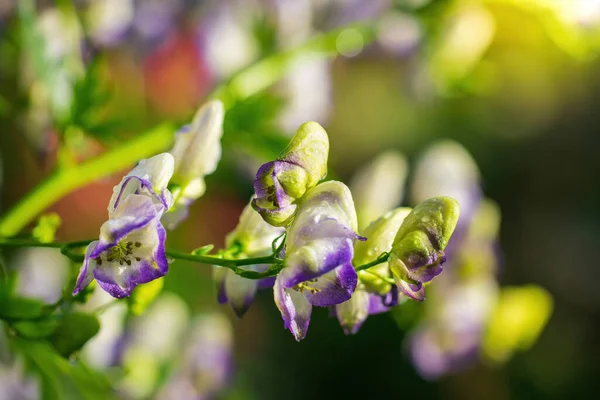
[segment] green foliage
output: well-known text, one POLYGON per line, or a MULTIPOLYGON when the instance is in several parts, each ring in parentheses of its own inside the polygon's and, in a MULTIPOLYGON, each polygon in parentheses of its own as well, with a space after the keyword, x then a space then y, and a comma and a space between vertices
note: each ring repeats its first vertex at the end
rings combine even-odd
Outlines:
POLYGON ((40 339, 45 338, 53 334, 60 322, 60 320, 56 315, 34 320, 28 320, 18 321, 12 324, 11 326, 18 334, 21 337, 29 339, 40 339))
POLYGON ((129 298, 129 308, 132 314, 136 315, 140 315, 146 310, 148 306, 152 304, 156 298, 161 292, 164 286, 164 278, 160 278, 136 287, 129 298))
POLYGON ((100 326, 98 319, 93 315, 80 312, 73 312, 64 316, 59 325, 50 339, 53 346, 60 355, 67 357, 78 350, 94 336, 98 333, 100 326))
POLYGON ((11 295, 5 284, 0 289, 0 319, 9 320, 34 319, 43 316, 46 310, 46 305, 38 300, 11 295))
POLYGON ((41 216, 36 226, 32 232, 32 236, 39 241, 43 243, 48 243, 54 241, 56 231, 61 223, 61 219, 59 215, 55 213, 50 213, 41 216))
POLYGON ((111 399, 115 398, 106 377, 96 372, 92 371, 79 361, 70 362, 61 357, 48 343, 41 341, 36 341, 19 338, 10 338, 13 349, 24 357, 27 369, 39 376, 41 384, 41 398, 48 400, 74 400, 83 399, 90 400, 111 399))
POLYGON ((283 102, 278 96, 268 93, 262 93, 237 102, 226 112, 224 123, 224 132, 222 141, 225 148, 233 147, 247 151, 252 155, 262 160, 273 159, 287 144, 288 140, 276 126, 276 117, 283 106, 283 102))

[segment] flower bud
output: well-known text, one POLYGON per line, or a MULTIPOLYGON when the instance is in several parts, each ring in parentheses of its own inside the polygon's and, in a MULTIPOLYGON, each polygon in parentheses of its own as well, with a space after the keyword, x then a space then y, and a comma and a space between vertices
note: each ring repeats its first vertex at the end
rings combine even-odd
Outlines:
POLYGON ((297 202, 321 180, 326 176, 329 145, 328 136, 324 129, 316 122, 307 122, 300 127, 285 150, 278 156, 276 160, 265 164, 259 168, 254 184, 257 197, 251 205, 260 213, 264 220, 274 226, 285 226, 290 224, 296 212, 297 202))
POLYGON ((389 260, 390 269, 400 290, 413 299, 421 301, 425 299, 423 284, 430 281, 442 271, 442 266, 445 261, 444 251, 457 223, 459 215, 459 206, 456 200, 449 197, 436 197, 428 199, 416 206, 404 220, 394 240, 389 260))
POLYGON ((202 106, 196 113, 191 124, 184 127, 177 134, 174 146, 170 152, 175 159, 175 167, 172 182, 184 188, 193 181, 198 179, 203 180, 205 176, 214 172, 221 156, 221 140, 224 115, 223 103, 219 100, 211 100, 202 106))
MULTIPOLYGON (((367 238, 367 241, 356 241, 354 248, 355 252, 353 262, 357 266, 370 262, 376 259, 383 253, 391 251, 394 238, 405 218, 410 212, 411 208, 398 208, 387 213, 374 221, 366 228, 361 231, 361 235, 367 238)), ((372 267, 367 270, 359 271, 359 279, 365 285, 367 290, 383 295, 390 292, 392 285, 379 277, 389 277, 389 267, 387 262, 372 267)))
POLYGON ((210 100, 197 111, 191 124, 183 127, 176 135, 174 147, 170 151, 175 160, 174 171, 171 183, 178 188, 175 205, 171 211, 164 216, 163 221, 168 229, 173 229, 188 216, 188 208, 193 202, 204 194, 206 188, 204 180, 205 176, 214 172, 221 157, 221 140, 224 115, 224 108, 221 100, 210 100))

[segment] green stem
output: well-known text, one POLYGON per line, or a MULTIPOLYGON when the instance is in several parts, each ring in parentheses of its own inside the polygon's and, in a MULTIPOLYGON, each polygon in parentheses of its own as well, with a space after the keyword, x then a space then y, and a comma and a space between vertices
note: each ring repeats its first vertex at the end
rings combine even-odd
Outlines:
POLYGON ((0 236, 8 237, 16 234, 48 207, 69 193, 92 182, 105 177, 129 167, 138 160, 146 158, 165 150, 171 144, 175 127, 170 124, 162 124, 149 131, 123 144, 108 151, 97 157, 67 169, 59 169, 17 203, 12 209, 8 211, 0 221, 0 236))
MULTIPOLYGON (((147 132, 93 159, 66 169, 59 169, 20 201, 0 219, 0 236, 8 237, 16 234, 35 219, 44 210, 69 193, 94 181, 125 169, 135 162, 166 150, 171 144, 175 127, 170 124, 162 124, 147 132)), ((296 60, 301 58, 332 56, 337 53, 336 40, 340 32, 347 28, 342 29, 315 36, 302 45, 284 52, 271 55, 243 70, 217 88, 211 97, 221 98, 225 104, 226 109, 231 107, 235 102, 251 96, 267 88, 282 78, 296 60)), ((367 25, 356 24, 351 27, 362 34, 364 43, 370 42, 374 37, 374 29, 367 25)))
MULTIPOLYGON (((281 259, 277 258, 275 254, 267 256, 251 258, 237 259, 226 259, 219 257, 194 254, 170 250, 166 250, 167 257, 172 258, 225 267, 230 269, 238 275, 250 279, 260 279, 275 275, 280 271, 283 266, 281 259), (238 267, 261 264, 269 264, 273 265, 269 270, 262 272, 247 270, 238 267)), ((60 249, 61 253, 75 262, 83 262, 85 256, 72 250, 86 247, 93 240, 85 240, 70 242, 55 242, 45 243, 26 239, 4 238, 0 238, 0 248, 5 247, 16 248, 35 247, 56 248, 60 249)))
POLYGON ((371 262, 357 266, 355 266, 355 270, 358 271, 365 270, 379 264, 387 262, 389 258, 389 253, 383 253, 376 259, 371 262))

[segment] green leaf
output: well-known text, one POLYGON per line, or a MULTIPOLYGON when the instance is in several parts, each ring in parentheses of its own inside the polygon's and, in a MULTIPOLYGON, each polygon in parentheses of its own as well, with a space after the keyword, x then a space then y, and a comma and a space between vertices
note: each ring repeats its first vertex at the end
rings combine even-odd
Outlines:
POLYGON ((61 357, 47 342, 30 340, 19 338, 11 338, 12 348, 24 356, 27 369, 39 376, 41 384, 41 398, 48 400, 62 400, 66 399, 73 400, 100 400, 116 398, 106 377, 99 373, 91 370, 84 364, 80 362, 70 362, 61 357))
POLYGON ((41 317, 46 310, 45 304, 38 300, 8 295, 10 294, 3 290, 0 294, 0 319, 12 320, 25 319, 33 319, 41 317))
POLYGON ((78 312, 74 312, 65 316, 50 339, 50 341, 58 353, 65 357, 69 357, 70 355, 78 350, 94 336, 98 333, 100 326, 98 319, 94 315, 78 312))
POLYGON ((55 316, 48 317, 37 320, 28 320, 18 321, 12 324, 12 328, 16 330, 20 336, 30 339, 38 339, 50 336, 56 329, 60 323, 60 319, 55 316))
POLYGON ((61 220, 60 216, 56 213, 50 213, 41 216, 36 226, 32 232, 32 236, 39 241, 43 243, 48 243, 54 241, 56 231, 61 224, 61 220))
POLYGON ((137 315, 142 314, 149 305, 153 302, 163 289, 164 283, 164 278, 160 278, 136 287, 133 291, 129 299, 129 307, 132 314, 137 315))
POLYGON ((197 255, 201 255, 201 256, 209 254, 214 248, 214 245, 210 244, 209 244, 193 250, 192 253, 192 254, 197 255))

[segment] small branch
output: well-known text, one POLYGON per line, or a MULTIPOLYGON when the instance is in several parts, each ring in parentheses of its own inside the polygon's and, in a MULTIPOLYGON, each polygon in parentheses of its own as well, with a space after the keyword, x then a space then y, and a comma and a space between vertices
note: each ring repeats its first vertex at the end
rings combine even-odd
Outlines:
POLYGON ((378 258, 373 261, 359 266, 355 266, 355 270, 358 271, 365 270, 379 264, 387 262, 389 258, 389 253, 386 252, 381 254, 378 258))

